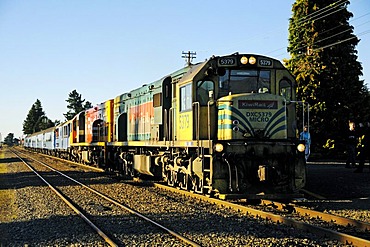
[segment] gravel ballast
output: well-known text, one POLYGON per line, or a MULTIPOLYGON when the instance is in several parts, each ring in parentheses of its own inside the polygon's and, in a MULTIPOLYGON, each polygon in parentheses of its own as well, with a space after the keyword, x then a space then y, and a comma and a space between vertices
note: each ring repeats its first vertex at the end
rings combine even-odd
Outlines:
MULTIPOLYGON (((80 172, 73 168, 59 164, 59 168, 73 177, 80 180, 97 190, 114 198, 150 218, 156 221, 204 246, 346 246, 337 242, 315 236, 309 233, 262 219, 258 219, 194 199, 187 198, 149 186, 134 186, 100 173, 92 172, 80 172)), ((6 167, 7 171, 0 174, 4 179, 0 180, 2 190, 13 191, 14 197, 15 218, 11 218, 0 222, 0 243, 5 246, 106 246, 105 242, 70 209, 24 165, 14 159, 14 154, 2 151, 3 157, 0 164, 6 167)), ((89 193, 71 183, 61 182, 54 178, 61 191, 78 202, 81 207, 89 212, 93 221, 99 225, 124 246, 187 246, 168 236, 161 230, 133 216, 108 202, 93 198, 89 193)))

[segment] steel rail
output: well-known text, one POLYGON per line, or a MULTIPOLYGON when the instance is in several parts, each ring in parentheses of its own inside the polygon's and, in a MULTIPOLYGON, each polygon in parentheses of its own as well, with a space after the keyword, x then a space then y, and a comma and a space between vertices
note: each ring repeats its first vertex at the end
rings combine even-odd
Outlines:
POLYGON ((113 247, 117 247, 118 245, 111 239, 100 229, 92 222, 79 210, 64 196, 53 186, 45 179, 29 164, 15 152, 13 151, 14 154, 32 171, 46 184, 47 184, 49 188, 65 202, 75 213, 79 216, 92 228, 111 246, 113 247))
POLYGON ((257 218, 264 218, 271 221, 284 224, 289 226, 293 226, 299 229, 308 231, 317 235, 331 238, 339 241, 346 244, 351 244, 355 246, 370 246, 370 241, 368 240, 335 231, 321 227, 302 222, 282 216, 267 212, 225 201, 213 198, 210 198, 199 194, 195 194, 190 192, 166 186, 161 184, 155 183, 154 186, 162 189, 181 194, 194 198, 215 204, 216 205, 224 207, 228 207, 239 212, 249 214, 257 218))
POLYGON ((67 178, 85 188, 99 196, 129 212, 147 221, 160 228, 171 235, 194 247, 200 247, 201 245, 175 232, 160 224, 156 222, 136 211, 122 204, 114 199, 109 197, 90 187, 68 176, 61 172, 46 164, 31 157, 28 157, 31 159, 43 165, 53 171, 67 178))
MULTIPOLYGON (((87 165, 73 161, 64 159, 59 157, 46 154, 42 153, 34 152, 27 150, 25 150, 29 153, 32 152, 33 154, 37 154, 45 157, 54 159, 60 161, 66 162, 72 165, 76 165, 87 169, 93 170, 99 172, 105 172, 105 170, 101 168, 96 167, 87 165)), ((23 153, 23 154, 25 153, 17 149, 17 152, 23 153)))
POLYGON ((370 231, 370 224, 368 223, 355 220, 335 215, 318 211, 310 209, 300 207, 300 206, 293 204, 286 204, 268 200, 262 200, 262 203, 266 205, 275 205, 277 209, 282 210, 287 209, 287 210, 296 212, 303 216, 309 216, 317 218, 322 220, 326 222, 333 223, 338 225, 347 226, 352 226, 364 231, 370 231))

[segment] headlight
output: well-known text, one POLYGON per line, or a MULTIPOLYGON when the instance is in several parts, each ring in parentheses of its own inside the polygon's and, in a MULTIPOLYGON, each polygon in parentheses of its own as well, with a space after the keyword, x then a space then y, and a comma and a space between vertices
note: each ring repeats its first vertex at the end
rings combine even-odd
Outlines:
POLYGON ((249 63, 253 65, 256 63, 256 58, 252 56, 252 57, 249 58, 249 63))
POLYGON ((214 147, 214 148, 216 152, 222 152, 224 148, 222 144, 220 143, 216 143, 214 147))
POLYGON ((300 144, 297 146, 297 150, 300 152, 304 152, 305 150, 305 145, 304 144, 300 144))
POLYGON ((240 62, 244 65, 248 63, 248 58, 244 56, 240 59, 240 62))

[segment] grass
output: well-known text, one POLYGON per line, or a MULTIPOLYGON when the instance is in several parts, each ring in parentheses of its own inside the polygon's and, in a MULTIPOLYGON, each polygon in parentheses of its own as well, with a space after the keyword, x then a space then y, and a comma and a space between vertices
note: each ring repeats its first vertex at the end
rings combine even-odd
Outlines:
MULTIPOLYGON (((6 222, 10 222, 17 217, 16 211, 15 198, 15 193, 14 189, 1 189, 0 192, 0 222, 4 223, 6 222)), ((5 179, 1 178, 1 174, 6 174, 8 171, 7 166, 9 165, 0 163, 0 185, 6 183, 5 179)), ((4 159, 4 153, 0 151, 0 159, 4 159)))

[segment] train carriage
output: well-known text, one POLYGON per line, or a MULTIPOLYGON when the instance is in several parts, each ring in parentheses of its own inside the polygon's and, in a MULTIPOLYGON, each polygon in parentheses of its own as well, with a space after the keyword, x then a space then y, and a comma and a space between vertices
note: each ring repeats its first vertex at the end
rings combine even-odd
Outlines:
POLYGON ((55 148, 55 127, 52 127, 42 131, 43 146, 43 150, 42 152, 46 154, 53 155, 55 148))
POLYGON ((114 117, 113 115, 114 121, 113 143, 114 142, 120 142, 127 141, 127 123, 128 125, 127 116, 126 101, 128 100, 131 95, 132 94, 126 93, 123 94, 116 97, 115 96, 113 107, 114 117))
POLYGON ((37 133, 33 134, 31 134, 26 137, 25 140, 26 140, 25 143, 26 143, 28 148, 32 149, 36 149, 37 135, 37 133))
POLYGON ((112 142, 113 138, 114 126, 113 118, 114 114, 113 108, 114 104, 114 100, 110 99, 76 115, 71 121, 70 153, 72 160, 90 165, 99 166, 107 166, 107 158, 105 150, 107 142, 112 142))
POLYGON ((55 127, 55 150, 56 156, 62 158, 66 159, 70 159, 71 155, 70 150, 70 145, 72 136, 71 133, 71 125, 72 121, 70 120, 63 123, 62 123, 55 127))
POLYGON ((36 149, 41 150, 43 149, 43 134, 42 132, 38 132, 38 134, 36 136, 36 149))
POLYGON ((72 121, 71 126, 71 144, 76 143, 85 143, 86 141, 86 126, 85 121, 86 123, 85 117, 86 111, 81 111, 70 121, 72 121))
POLYGON ((85 121, 86 131, 85 133, 86 143, 103 142, 112 141, 112 135, 110 134, 113 130, 113 106, 114 100, 109 100, 102 103, 90 109, 86 110, 85 115, 85 121))

